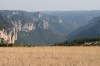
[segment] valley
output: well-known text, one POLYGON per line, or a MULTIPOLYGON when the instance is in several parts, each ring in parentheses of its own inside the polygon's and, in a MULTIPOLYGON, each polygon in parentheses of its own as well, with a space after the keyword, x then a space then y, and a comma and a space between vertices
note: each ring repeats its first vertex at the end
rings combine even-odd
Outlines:
MULTIPOLYGON (((89 24, 91 25, 90 21, 94 18, 99 16, 100 12, 99 10, 95 11, 55 11, 57 12, 53 11, 43 12, 44 11, 36 12, 31 12, 16 10, 0 10, 0 32, 2 36, 1 37, 0 41, 4 43, 20 44, 21 45, 25 44, 26 46, 26 44, 35 45, 52 45, 56 43, 60 43, 66 40, 74 39, 76 35, 78 38, 77 33, 78 33, 81 31, 79 30, 84 28, 82 27, 89 25, 89 24), (74 32, 75 31, 77 32, 74 32)), ((86 35, 82 35, 84 36, 83 38, 87 37, 86 35)), ((83 33, 85 33, 85 31, 82 32, 82 29, 81 32, 83 33)), ((97 28, 96 29, 95 27, 96 31, 98 31, 97 28)), ((92 35, 91 33, 90 38, 92 35)), ((87 27, 86 29, 88 29, 87 27)), ((99 37, 99 34, 98 35, 99 37)))

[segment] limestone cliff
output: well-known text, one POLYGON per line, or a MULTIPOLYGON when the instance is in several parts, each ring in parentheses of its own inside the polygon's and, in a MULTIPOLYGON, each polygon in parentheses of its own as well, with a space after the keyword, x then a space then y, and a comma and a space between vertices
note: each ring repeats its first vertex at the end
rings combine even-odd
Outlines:
POLYGON ((2 30, 0 30, 0 43, 1 43, 14 44, 15 42, 16 39, 17 41, 17 33, 14 28, 13 31, 8 31, 8 32, 4 29, 2 30))
POLYGON ((17 22, 17 21, 12 21, 11 23, 12 23, 13 27, 12 28, 11 27, 9 31, 5 29, 0 30, 0 43, 7 43, 10 44, 11 43, 14 44, 17 39, 17 33, 21 31, 24 31, 24 32, 30 32, 30 31, 33 31, 39 28, 39 29, 48 29, 48 22, 47 21, 43 21, 43 22, 39 23, 38 24, 34 22, 28 22, 23 24, 22 23, 20 20, 17 22), (37 27, 39 27, 37 28, 37 27), (37 25, 36 25, 37 24, 37 25))
POLYGON ((21 21, 17 22, 18 21, 12 21, 12 23, 14 27, 15 29, 16 27, 17 32, 22 31, 28 32, 36 29, 35 23, 33 22, 29 22, 24 24, 23 25, 21 21))
POLYGON ((14 28, 16 28, 17 32, 21 31, 28 32, 38 29, 48 29, 48 22, 44 20, 40 22, 33 22, 35 21, 31 22, 23 23, 19 20, 18 22, 16 21, 12 21, 13 27, 14 28))

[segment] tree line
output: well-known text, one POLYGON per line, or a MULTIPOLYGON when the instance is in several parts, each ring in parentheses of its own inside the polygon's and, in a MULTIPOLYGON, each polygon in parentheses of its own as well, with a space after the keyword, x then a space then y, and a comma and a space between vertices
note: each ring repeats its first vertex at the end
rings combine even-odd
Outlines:
POLYGON ((62 43, 57 43, 52 46, 99 46, 100 44, 100 38, 81 38, 83 39, 78 39, 74 40, 66 41, 62 43), (86 43, 87 43, 87 44, 86 45, 86 43))
MULTIPOLYGON (((60 43, 57 43, 51 46, 100 46, 100 38, 81 38, 83 39, 70 40, 68 42, 68 40, 64 42, 60 43)), ((36 45, 26 45, 14 44, 0 43, 0 47, 15 47, 13 46, 17 47, 15 46, 22 47, 20 46, 25 47, 34 47, 36 45)))

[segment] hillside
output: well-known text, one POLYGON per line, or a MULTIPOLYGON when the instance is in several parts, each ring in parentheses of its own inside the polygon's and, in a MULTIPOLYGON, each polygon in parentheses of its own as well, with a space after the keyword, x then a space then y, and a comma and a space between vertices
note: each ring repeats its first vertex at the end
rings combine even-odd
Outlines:
POLYGON ((65 39, 65 38, 57 34, 55 34, 50 30, 39 30, 41 29, 29 32, 19 32, 18 35, 18 41, 17 39, 16 43, 19 43, 23 45, 25 44, 26 45, 53 45, 55 43, 59 43, 64 41, 65 39))
POLYGON ((70 33, 84 25, 88 24, 89 21, 93 18, 97 16, 100 16, 100 11, 65 11, 49 12, 30 12, 15 10, 0 10, 0 26, 1 30, 0 31, 1 35, 1 39, 0 37, 1 42, 8 43, 26 44, 39 45, 52 45, 52 44, 61 42, 65 40, 65 36, 69 35, 70 33))
POLYGON ((96 17, 94 18, 89 22, 90 23, 76 30, 70 34, 69 35, 68 37, 67 35, 68 40, 76 39, 85 38, 93 38, 100 37, 100 17, 96 17))

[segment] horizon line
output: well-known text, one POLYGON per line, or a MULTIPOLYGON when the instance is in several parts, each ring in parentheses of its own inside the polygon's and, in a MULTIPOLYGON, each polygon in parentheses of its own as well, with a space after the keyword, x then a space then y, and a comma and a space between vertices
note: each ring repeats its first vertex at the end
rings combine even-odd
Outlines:
POLYGON ((90 10, 38 10, 30 11, 26 10, 14 9, 0 9, 0 11, 20 11, 33 12, 58 12, 56 11, 61 12, 69 11, 67 12, 72 11, 100 11, 99 9, 95 10, 97 9, 92 10, 94 9, 90 10))

